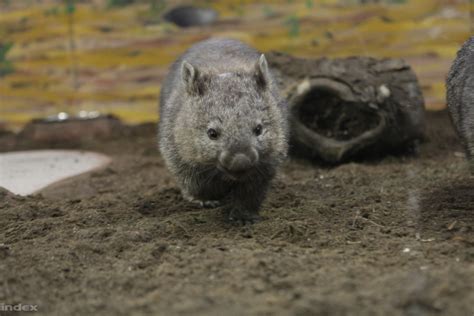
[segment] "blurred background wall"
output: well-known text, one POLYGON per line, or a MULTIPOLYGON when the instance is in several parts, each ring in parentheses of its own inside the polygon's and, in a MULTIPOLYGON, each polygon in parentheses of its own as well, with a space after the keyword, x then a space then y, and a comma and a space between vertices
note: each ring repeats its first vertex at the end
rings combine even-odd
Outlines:
POLYGON ((191 44, 212 36, 225 36, 239 39, 263 51, 276 50, 307 57, 336 57, 356 55, 383 57, 403 57, 413 66, 420 79, 428 110, 439 110, 445 107, 444 79, 458 48, 471 35, 472 0, 291 0, 269 1, 239 0, 201 0, 197 1, 151 0, 0 0, 0 123, 18 129, 30 119, 65 112, 76 114, 80 111, 96 111, 115 114, 129 123, 158 120, 157 101, 161 82, 171 62, 191 44), (206 26, 182 28, 164 20, 163 15, 174 7, 188 4, 213 9, 219 15, 215 22, 206 26))

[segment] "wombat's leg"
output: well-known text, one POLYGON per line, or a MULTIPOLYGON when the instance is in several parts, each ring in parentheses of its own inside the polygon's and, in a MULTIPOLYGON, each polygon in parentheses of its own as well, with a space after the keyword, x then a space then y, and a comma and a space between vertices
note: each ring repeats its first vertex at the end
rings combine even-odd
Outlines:
POLYGON ((201 200, 196 198, 185 189, 182 189, 181 191, 183 198, 183 199, 196 205, 199 207, 206 208, 215 208, 221 205, 220 201, 214 200, 206 200, 208 201, 201 200))
POLYGON ((249 223, 254 223, 260 219, 259 212, 260 207, 265 197, 268 186, 268 182, 263 183, 261 182, 257 184, 242 183, 236 186, 231 192, 227 201, 226 210, 228 213, 228 219, 231 221, 237 221, 244 224, 249 223))
POLYGON ((467 158, 469 166, 470 172, 473 176, 474 174, 474 146, 472 146, 472 147, 468 149, 468 153, 467 158))

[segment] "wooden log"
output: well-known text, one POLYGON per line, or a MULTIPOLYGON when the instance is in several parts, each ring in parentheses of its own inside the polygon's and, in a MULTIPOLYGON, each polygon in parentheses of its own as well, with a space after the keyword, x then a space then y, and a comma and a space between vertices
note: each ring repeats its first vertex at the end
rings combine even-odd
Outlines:
POLYGON ((267 55, 268 61, 289 104, 291 132, 290 145, 292 154, 323 162, 338 163, 351 159, 378 156, 389 153, 410 151, 423 137, 424 131, 424 99, 416 76, 408 64, 400 59, 378 59, 367 57, 353 57, 338 59, 311 59, 299 58, 277 52, 273 52, 267 55))

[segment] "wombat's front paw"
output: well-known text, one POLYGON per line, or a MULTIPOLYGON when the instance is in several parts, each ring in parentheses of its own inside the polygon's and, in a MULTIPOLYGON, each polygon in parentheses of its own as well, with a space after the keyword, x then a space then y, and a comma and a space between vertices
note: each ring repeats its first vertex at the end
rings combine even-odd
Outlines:
POLYGON ((217 200, 201 200, 197 199, 186 191, 183 190, 182 193, 183 198, 187 201, 192 203, 199 207, 204 208, 215 208, 220 206, 221 204, 221 202, 217 200))
POLYGON ((216 200, 206 200, 206 201, 194 199, 193 200, 189 200, 189 202, 190 202, 201 208, 216 208, 220 206, 221 204, 221 202, 216 200))
POLYGON ((196 200, 199 204, 201 207, 206 208, 216 208, 220 206, 221 204, 221 202, 216 200, 210 200, 204 201, 196 200))
POLYGON ((253 224, 261 220, 261 218, 259 214, 255 212, 252 212, 244 211, 237 209, 233 208, 229 210, 228 211, 227 217, 230 222, 242 224, 242 225, 249 224, 253 224))

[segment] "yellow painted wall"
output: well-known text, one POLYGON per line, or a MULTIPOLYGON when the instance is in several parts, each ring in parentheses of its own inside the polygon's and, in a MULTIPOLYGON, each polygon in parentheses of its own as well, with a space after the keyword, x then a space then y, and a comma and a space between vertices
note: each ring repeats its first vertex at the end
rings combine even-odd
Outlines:
POLYGON ((383 57, 403 57, 412 65, 420 78, 428 109, 440 109, 445 107, 444 79, 457 50, 470 33, 469 1, 429 0, 383 1, 377 4, 357 4, 355 0, 333 0, 321 1, 299 0, 265 1, 239 0, 165 1, 165 10, 179 3, 195 3, 212 7, 220 13, 220 19, 214 26, 182 29, 168 23, 159 22, 160 11, 153 12, 147 2, 120 7, 109 7, 106 0, 93 0, 76 5, 73 13, 67 14, 64 1, 2 0, 0 4, 0 44, 13 43, 5 58, 13 65, 13 72, 0 77, 0 120, 14 127, 19 127, 33 117, 41 117, 63 111, 75 114, 81 110, 95 110, 114 113, 128 122, 157 120, 157 101, 160 83, 169 64, 192 43, 216 35, 240 39, 264 51, 279 50, 302 56, 333 57, 356 55, 383 57), (75 52, 71 51, 71 38, 74 38, 75 52))

